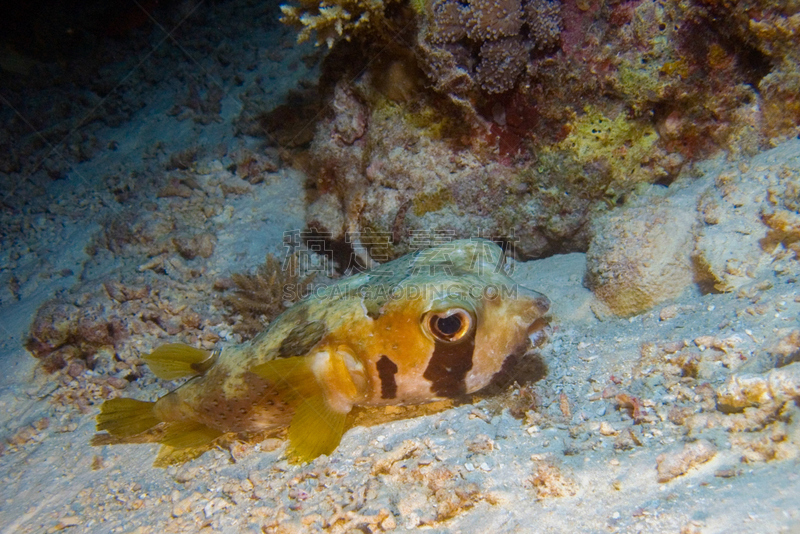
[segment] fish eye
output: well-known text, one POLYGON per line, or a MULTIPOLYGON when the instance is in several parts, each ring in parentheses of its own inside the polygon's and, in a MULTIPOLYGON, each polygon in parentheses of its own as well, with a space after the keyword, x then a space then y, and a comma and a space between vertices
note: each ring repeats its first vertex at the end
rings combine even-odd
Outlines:
POLYGON ((428 333, 437 340, 448 342, 455 342, 460 340, 473 330, 474 321, 472 316, 465 310, 461 308, 454 308, 440 312, 432 311, 428 312, 423 319, 424 326, 428 333))

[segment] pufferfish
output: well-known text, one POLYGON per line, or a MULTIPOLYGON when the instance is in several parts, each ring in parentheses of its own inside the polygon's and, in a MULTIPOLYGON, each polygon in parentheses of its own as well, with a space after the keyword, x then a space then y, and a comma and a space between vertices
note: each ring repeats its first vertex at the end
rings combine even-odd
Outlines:
POLYGON ((209 351, 178 344, 163 345, 144 359, 157 377, 169 380, 192 377, 182 385, 153 403, 121 397, 105 401, 97 418, 97 427, 119 442, 158 427, 158 442, 180 450, 207 446, 226 432, 245 436, 288 426, 289 456, 307 462, 322 454, 330 454, 338 445, 346 429, 347 414, 355 407, 420 404, 470 394, 488 385, 510 357, 519 355, 526 347, 531 326, 548 311, 550 302, 544 295, 516 284, 504 271, 504 256, 500 247, 490 241, 475 239, 449 242, 402 257, 313 292, 278 316, 265 330, 248 342, 209 351))

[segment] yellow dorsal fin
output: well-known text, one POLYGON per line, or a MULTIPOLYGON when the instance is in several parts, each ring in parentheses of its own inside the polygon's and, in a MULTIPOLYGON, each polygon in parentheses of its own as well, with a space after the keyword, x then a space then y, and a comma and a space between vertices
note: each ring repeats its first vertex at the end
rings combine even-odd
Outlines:
POLYGON ((104 402, 101 407, 101 411, 96 418, 96 427, 98 431, 106 431, 116 437, 129 437, 143 432, 162 422, 154 413, 155 403, 126 398, 114 398, 104 402))
POLYGON ((215 439, 222 435, 223 432, 210 428, 200 423, 192 421, 181 421, 171 423, 168 425, 163 436, 158 442, 176 449, 185 449, 203 447, 208 445, 215 439))
POLYGON ((203 374, 216 362, 218 351, 214 352, 176 343, 162 345, 150 354, 144 357, 145 362, 157 377, 167 380, 173 380, 185 377, 203 374))
POLYGON ((297 460, 304 462, 308 462, 323 454, 329 454, 335 450, 338 445, 345 430, 346 414, 334 410, 329 406, 321 391, 319 394, 305 398, 300 402, 296 409, 288 431, 289 443, 289 454, 297 460))

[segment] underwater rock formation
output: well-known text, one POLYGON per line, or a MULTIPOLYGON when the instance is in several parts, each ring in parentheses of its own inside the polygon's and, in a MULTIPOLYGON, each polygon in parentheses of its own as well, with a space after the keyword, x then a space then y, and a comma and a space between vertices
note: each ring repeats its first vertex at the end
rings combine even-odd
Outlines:
POLYGON ((722 31, 729 35, 731 39, 747 43, 768 60, 770 66, 768 72, 754 84, 762 103, 765 134, 770 138, 785 138, 796 135, 800 121, 800 58, 800 41, 796 38, 800 28, 800 5, 790 0, 776 0, 736 1, 728 3, 721 3, 714 0, 700 0, 700 5, 721 22, 722 31))
MULTIPOLYGON (((310 150, 314 188, 307 220, 309 227, 329 235, 333 241, 343 241, 346 235, 370 233, 386 236, 380 255, 392 258, 420 245, 421 236, 431 236, 431 229, 450 237, 488 236, 508 242, 519 257, 537 257, 552 251, 585 250, 588 245, 587 222, 594 207, 605 206, 637 185, 667 174, 668 156, 654 147, 658 135, 646 122, 627 118, 620 113, 611 118, 595 110, 575 118, 571 134, 554 147, 542 147, 536 157, 520 154, 516 157, 503 157, 494 150, 491 131, 479 137, 444 110, 436 109, 437 100, 421 97, 415 107, 389 101, 365 82, 336 88, 332 114, 320 123, 310 150)), ((520 118, 513 100, 499 112, 508 111, 507 124, 512 125, 520 118)))
POLYGON ((699 209, 704 224, 698 232, 694 253, 694 260, 717 291, 732 291, 750 283, 772 269, 780 268, 781 261, 797 257, 800 250, 800 220, 798 216, 800 184, 800 169, 781 167, 759 166, 743 172, 737 168, 720 173, 715 180, 715 186, 706 191, 699 200, 699 209))
MULTIPOLYGON (((587 255, 586 284, 613 315, 625 317, 636 315, 650 309, 657 304, 678 297, 693 281, 693 270, 690 258, 693 238, 692 231, 695 217, 693 207, 666 199, 654 202, 651 197, 646 204, 620 209, 595 219, 593 226, 593 237, 587 255)), ((603 310, 596 310, 602 316, 603 310)))
POLYGON ((587 255, 586 283, 601 303, 593 308, 598 315, 634 316, 651 309, 659 303, 674 299, 692 287, 703 292, 728 292, 738 290, 742 296, 748 295, 751 287, 768 281, 771 273, 800 274, 797 258, 800 251, 800 222, 798 198, 800 188, 799 141, 791 141, 779 149, 794 156, 792 166, 771 164, 775 158, 770 151, 756 158, 751 169, 744 172, 737 167, 730 166, 691 180, 685 178, 665 191, 655 187, 629 200, 627 205, 595 217, 592 223, 592 236, 587 255))

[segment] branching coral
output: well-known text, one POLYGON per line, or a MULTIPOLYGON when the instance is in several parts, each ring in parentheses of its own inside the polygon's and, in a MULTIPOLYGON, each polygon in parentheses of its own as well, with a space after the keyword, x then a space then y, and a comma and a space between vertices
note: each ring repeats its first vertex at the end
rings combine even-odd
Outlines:
POLYGON ((231 278, 237 287, 232 295, 225 298, 225 302, 235 315, 239 315, 242 319, 233 327, 236 331, 249 338, 258 333, 285 309, 284 302, 297 300, 307 289, 313 280, 313 276, 301 276, 299 269, 299 262, 296 255, 290 256, 285 265, 281 266, 281 261, 270 253, 266 258, 265 263, 259 266, 254 274, 233 274, 231 278))
POLYGON ((332 48, 335 42, 341 38, 348 40, 360 33, 385 31, 386 22, 385 15, 386 4, 381 0, 335 0, 331 2, 312 0, 301 0, 299 7, 284 4, 280 6, 283 13, 282 22, 299 28, 298 42, 303 42, 310 39, 314 32, 317 36, 317 44, 326 43, 328 47, 332 48))

